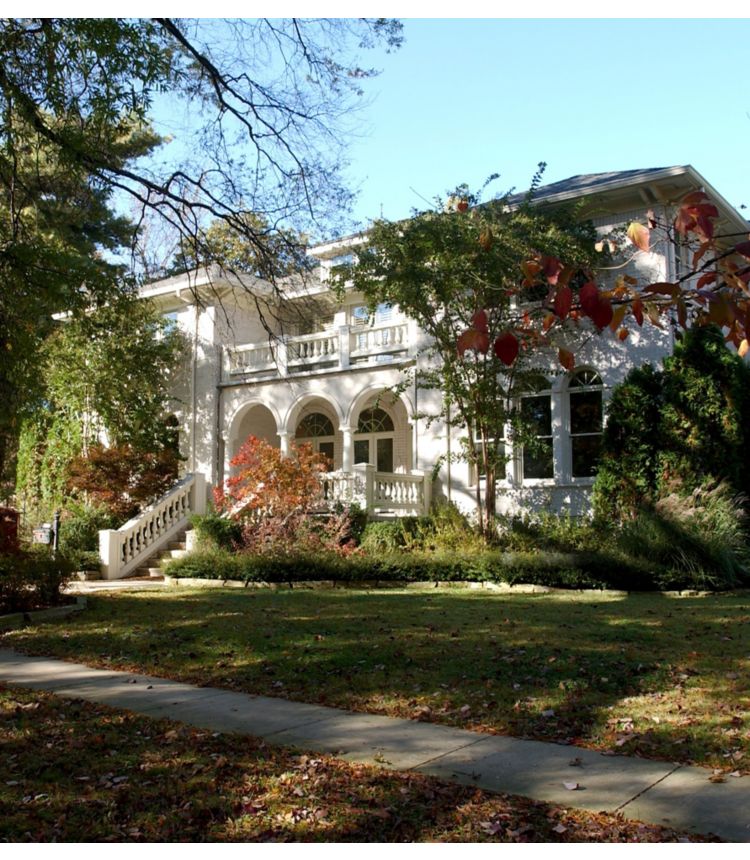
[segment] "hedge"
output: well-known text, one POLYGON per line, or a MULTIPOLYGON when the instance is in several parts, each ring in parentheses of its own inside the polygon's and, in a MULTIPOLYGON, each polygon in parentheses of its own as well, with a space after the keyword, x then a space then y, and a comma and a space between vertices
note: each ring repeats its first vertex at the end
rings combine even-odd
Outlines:
POLYGON ((58 605, 62 602, 61 590, 71 574, 73 567, 69 559, 59 556, 55 560, 45 551, 0 555, 0 614, 29 611, 35 609, 58 605))
POLYGON ((355 555, 344 558, 332 554, 276 556, 236 554, 215 550, 195 553, 169 562, 164 571, 170 577, 281 583, 329 580, 341 582, 449 582, 478 581, 533 584, 555 587, 586 588, 613 588, 627 590, 654 590, 660 587, 659 578, 645 565, 604 553, 506 553, 495 551, 472 554, 385 553, 377 557, 355 555))

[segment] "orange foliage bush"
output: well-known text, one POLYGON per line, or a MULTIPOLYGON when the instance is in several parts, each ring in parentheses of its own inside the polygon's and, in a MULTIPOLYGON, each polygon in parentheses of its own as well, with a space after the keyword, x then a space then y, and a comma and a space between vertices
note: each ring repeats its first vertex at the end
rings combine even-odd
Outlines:
POLYGON ((280 450, 254 436, 249 436, 230 463, 239 471, 225 482, 225 488, 218 488, 213 492, 217 510, 237 519, 245 519, 261 513, 272 516, 287 515, 294 511, 306 512, 312 509, 322 501, 322 487, 318 476, 328 470, 328 460, 324 455, 314 452, 309 443, 294 447, 291 456, 284 456, 280 450))

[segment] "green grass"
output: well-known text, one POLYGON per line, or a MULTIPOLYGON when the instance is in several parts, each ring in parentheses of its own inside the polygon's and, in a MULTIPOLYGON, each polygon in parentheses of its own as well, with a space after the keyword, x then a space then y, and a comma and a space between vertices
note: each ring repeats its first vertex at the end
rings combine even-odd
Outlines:
POLYGON ((638 842, 703 841, 703 837, 687 837, 669 829, 626 821, 616 816, 569 810, 517 797, 490 794, 412 773, 400 773, 272 747, 252 738, 217 734, 50 695, 0 688, 0 842, 154 842, 158 841, 367 842, 373 841, 506 842, 638 842))
POLYGON ((89 610, 71 618, 6 634, 1 643, 28 653, 52 655, 105 667, 137 670, 194 683, 461 726, 475 730, 572 743, 598 749, 716 767, 728 772, 750 773, 750 594, 673 599, 658 595, 634 595, 624 598, 589 595, 503 595, 446 589, 423 592, 383 591, 258 591, 166 589, 91 597, 89 610))

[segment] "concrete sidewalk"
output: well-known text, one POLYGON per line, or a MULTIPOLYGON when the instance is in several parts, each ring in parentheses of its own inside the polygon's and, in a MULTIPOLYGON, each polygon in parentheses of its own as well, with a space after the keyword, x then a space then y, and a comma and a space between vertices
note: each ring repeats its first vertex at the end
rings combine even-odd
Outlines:
POLYGON ((608 756, 576 747, 484 734, 422 722, 349 712, 332 708, 190 685, 149 676, 97 669, 58 660, 31 657, 0 648, 0 683, 50 691, 56 694, 130 710, 150 717, 167 718, 216 731, 244 733, 264 738, 267 742, 334 754, 346 760, 374 764, 396 770, 413 770, 492 791, 521 795, 567 807, 620 813, 625 817, 705 834, 712 833, 734 842, 750 841, 750 776, 712 783, 710 770, 622 756, 608 756))

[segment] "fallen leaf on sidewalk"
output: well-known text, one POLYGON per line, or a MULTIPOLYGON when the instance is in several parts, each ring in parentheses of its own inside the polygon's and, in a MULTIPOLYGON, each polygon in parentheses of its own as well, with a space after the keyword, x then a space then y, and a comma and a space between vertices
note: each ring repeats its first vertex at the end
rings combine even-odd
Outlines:
POLYGON ((563 784, 566 789, 572 791, 576 790, 580 790, 580 786, 578 782, 564 782, 563 784))

